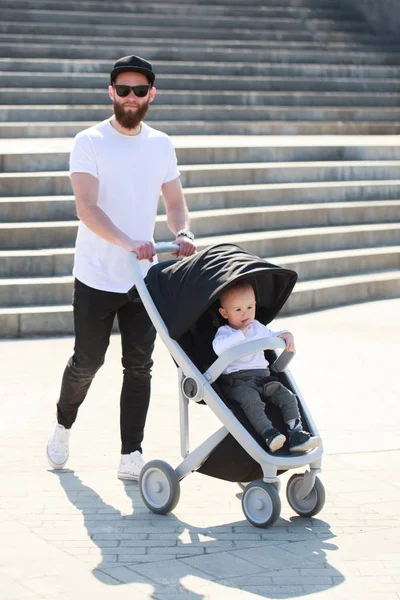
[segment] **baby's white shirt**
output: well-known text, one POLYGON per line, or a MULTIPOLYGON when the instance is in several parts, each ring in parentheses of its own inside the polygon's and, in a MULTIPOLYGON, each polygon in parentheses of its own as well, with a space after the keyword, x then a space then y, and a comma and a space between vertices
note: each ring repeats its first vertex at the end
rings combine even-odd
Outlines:
MULTIPOLYGON (((273 337, 275 338, 287 331, 286 329, 279 331, 274 331, 263 325, 258 320, 254 320, 245 335, 241 330, 235 329, 229 325, 222 326, 218 329, 213 341, 213 349, 218 356, 230 348, 234 347, 243 343, 252 341, 259 339, 273 337)), ((242 370, 264 369, 268 368, 269 364, 264 355, 264 351, 259 352, 245 356, 231 363, 222 373, 226 374, 242 370)))

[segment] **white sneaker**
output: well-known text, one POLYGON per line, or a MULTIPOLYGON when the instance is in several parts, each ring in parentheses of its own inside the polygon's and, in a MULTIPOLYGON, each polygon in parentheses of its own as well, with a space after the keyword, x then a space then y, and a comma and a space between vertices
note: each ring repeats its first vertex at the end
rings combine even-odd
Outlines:
POLYGON ((129 454, 122 455, 118 469, 118 478, 125 480, 133 480, 137 481, 139 479, 140 473, 146 462, 143 458, 141 453, 137 450, 129 454))
POLYGON ((65 465, 69 456, 69 443, 70 429, 67 429, 62 425, 56 422, 52 433, 47 445, 47 456, 50 466, 55 469, 62 469, 65 465))

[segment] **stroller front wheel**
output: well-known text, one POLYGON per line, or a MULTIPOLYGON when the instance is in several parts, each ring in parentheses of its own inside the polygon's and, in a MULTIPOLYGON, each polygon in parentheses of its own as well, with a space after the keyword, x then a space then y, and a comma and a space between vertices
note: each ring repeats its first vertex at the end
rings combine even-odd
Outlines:
POLYGON ((242 509, 248 521, 253 525, 257 527, 265 528, 273 524, 279 517, 281 509, 281 503, 279 495, 275 486, 260 480, 249 483, 245 488, 242 495, 242 509))
POLYGON ((172 511, 178 503, 180 496, 180 485, 178 477, 174 469, 167 463, 161 460, 154 460, 147 463, 142 469, 139 480, 140 493, 144 503, 153 512, 159 514, 166 514, 172 511))
POLYGON ((289 504, 294 511, 301 517, 311 517, 320 512, 324 505, 325 501, 325 489, 320 479, 316 476, 314 485, 309 494, 304 498, 299 494, 303 483, 304 474, 294 474, 288 481, 286 489, 286 496, 289 504))

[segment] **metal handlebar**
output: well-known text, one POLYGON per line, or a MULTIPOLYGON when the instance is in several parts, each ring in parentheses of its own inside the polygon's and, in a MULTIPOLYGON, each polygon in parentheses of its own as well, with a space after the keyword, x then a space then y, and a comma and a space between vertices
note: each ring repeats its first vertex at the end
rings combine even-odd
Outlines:
POLYGON ((177 244, 172 243, 168 242, 159 242, 154 244, 156 254, 165 253, 171 253, 179 252, 179 245, 177 244))

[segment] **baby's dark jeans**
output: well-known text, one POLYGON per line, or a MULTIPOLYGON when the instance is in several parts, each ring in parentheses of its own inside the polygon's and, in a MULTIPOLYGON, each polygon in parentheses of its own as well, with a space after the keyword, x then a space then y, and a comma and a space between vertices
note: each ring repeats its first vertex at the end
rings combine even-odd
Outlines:
POLYGON ((278 381, 268 385, 264 385, 270 376, 269 369, 255 369, 238 371, 228 374, 222 375, 220 381, 222 391, 227 398, 237 403, 241 406, 249 421, 257 432, 263 437, 272 426, 272 424, 265 413, 265 404, 270 403, 275 405, 281 409, 283 419, 286 424, 289 420, 300 418, 296 396, 278 381))

